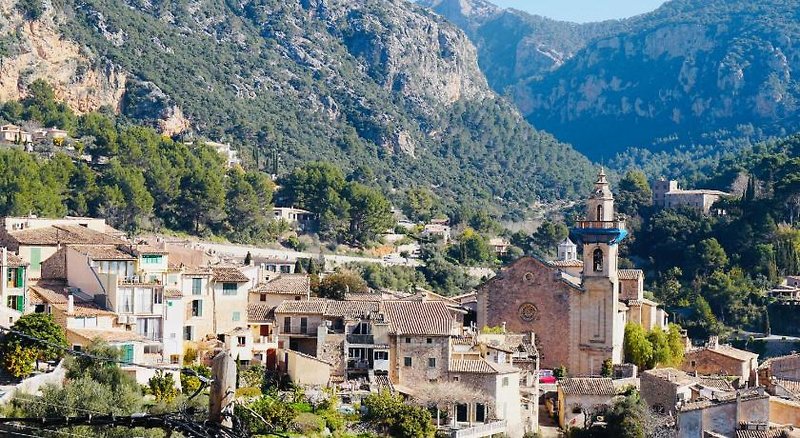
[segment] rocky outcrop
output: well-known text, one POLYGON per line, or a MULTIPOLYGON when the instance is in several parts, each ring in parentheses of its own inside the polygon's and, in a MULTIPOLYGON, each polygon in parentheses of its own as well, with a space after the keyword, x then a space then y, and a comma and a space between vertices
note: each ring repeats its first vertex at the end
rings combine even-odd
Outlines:
POLYGON ((128 77, 126 73, 112 63, 96 59, 81 49, 79 45, 63 38, 57 29, 61 17, 49 6, 42 17, 35 21, 26 21, 16 9, 16 0, 0 0, 0 16, 5 17, 0 22, 0 46, 5 48, 0 53, 0 101, 15 100, 24 97, 28 85, 37 79, 44 79, 52 85, 58 98, 64 100, 78 113, 96 110, 103 105, 118 110, 128 77))

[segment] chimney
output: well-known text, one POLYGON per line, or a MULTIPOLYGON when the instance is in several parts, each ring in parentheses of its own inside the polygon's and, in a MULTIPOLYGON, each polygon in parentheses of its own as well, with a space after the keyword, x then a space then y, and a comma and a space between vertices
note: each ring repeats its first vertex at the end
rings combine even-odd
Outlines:
POLYGON ((714 336, 710 336, 708 342, 708 348, 713 349, 717 349, 719 346, 719 337, 715 335, 714 336))
POLYGON ((506 322, 504 322, 506 321, 502 322, 501 327, 502 333, 505 334, 506 332, 506 322))
POLYGON ((74 296, 72 292, 69 292, 68 296, 67 311, 68 314, 73 314, 74 312, 74 296))

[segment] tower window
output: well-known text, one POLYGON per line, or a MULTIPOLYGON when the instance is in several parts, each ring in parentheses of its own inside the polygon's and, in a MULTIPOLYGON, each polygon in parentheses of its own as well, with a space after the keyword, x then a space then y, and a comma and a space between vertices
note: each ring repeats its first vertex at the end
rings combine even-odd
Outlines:
POLYGON ((602 221, 603 219, 603 206, 598 204, 596 209, 597 215, 596 220, 598 221, 602 221))
POLYGON ((593 255, 593 268, 594 272, 602 272, 603 270, 603 251, 599 248, 594 250, 593 255))

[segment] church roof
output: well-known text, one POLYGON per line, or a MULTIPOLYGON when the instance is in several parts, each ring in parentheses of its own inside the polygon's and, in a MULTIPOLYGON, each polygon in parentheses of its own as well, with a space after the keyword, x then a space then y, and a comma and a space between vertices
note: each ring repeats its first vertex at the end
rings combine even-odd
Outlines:
POLYGON ((643 277, 643 271, 639 269, 618 269, 618 278, 621 280, 636 280, 643 277))
POLYGON ((575 259, 576 260, 553 260, 548 262, 551 266, 558 267, 583 267, 583 261, 575 259))

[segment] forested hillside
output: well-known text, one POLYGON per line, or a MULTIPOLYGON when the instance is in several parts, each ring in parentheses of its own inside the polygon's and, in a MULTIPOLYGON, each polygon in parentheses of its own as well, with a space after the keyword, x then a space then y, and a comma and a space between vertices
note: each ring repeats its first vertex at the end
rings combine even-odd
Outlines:
POLYGON ((796 228, 800 217, 800 137, 794 136, 778 141, 766 142, 724 159, 708 173, 706 184, 725 189, 733 183, 742 186, 743 194, 720 202, 716 207, 725 210, 725 215, 705 215, 693 209, 654 209, 651 205, 651 193, 644 174, 629 172, 620 184, 618 203, 621 211, 631 217, 632 237, 623 247, 623 254, 633 263, 647 270, 648 287, 684 325, 701 335, 705 332, 717 333, 728 327, 788 334, 798 333, 793 320, 782 317, 770 319, 765 309, 776 309, 766 292, 786 275, 800 275, 800 231, 796 228))
MULTIPOLYGON (((719 0, 708 1, 672 0, 653 12, 625 20, 581 25, 555 22, 521 12, 481 8, 482 14, 463 14, 464 8, 445 7, 457 3, 469 5, 486 2, 469 1, 425 0, 430 5, 466 30, 479 49, 480 63, 494 89, 510 93, 518 107, 532 124, 551 133, 594 159, 609 159, 633 146, 651 152, 680 150, 696 159, 716 159, 714 150, 721 140, 735 144, 745 137, 747 143, 795 133, 800 127, 796 109, 800 91, 795 73, 800 65, 800 53, 795 43, 800 33, 800 4, 797 0, 737 1, 719 0), (548 60, 543 66, 529 60, 548 60)), ((643 157, 635 151, 622 158, 623 162, 643 157)))
MULTIPOLYGON (((588 160, 548 134, 534 130, 509 103, 492 93, 477 65, 475 50, 463 33, 421 7, 400 0, 302 1, 255 0, 237 3, 209 0, 184 3, 95 0, 58 0, 51 9, 24 14, 41 29, 51 20, 65 38, 80 45, 89 69, 110 65, 128 74, 119 108, 124 116, 139 121, 152 121, 178 108, 192 131, 214 139, 228 139, 244 149, 247 163, 264 167, 270 151, 279 151, 281 173, 287 173, 300 163, 319 160, 331 162, 347 170, 370 168, 383 188, 434 187, 439 199, 451 206, 463 203, 500 206, 500 211, 523 210, 531 200, 571 196, 584 190, 590 173, 588 160)), ((7 36, 5 58, 13 60, 34 49, 7 36)), ((23 84, 37 77, 40 59, 21 80, 23 84)), ((6 6, 10 14, 24 8, 6 6)))

